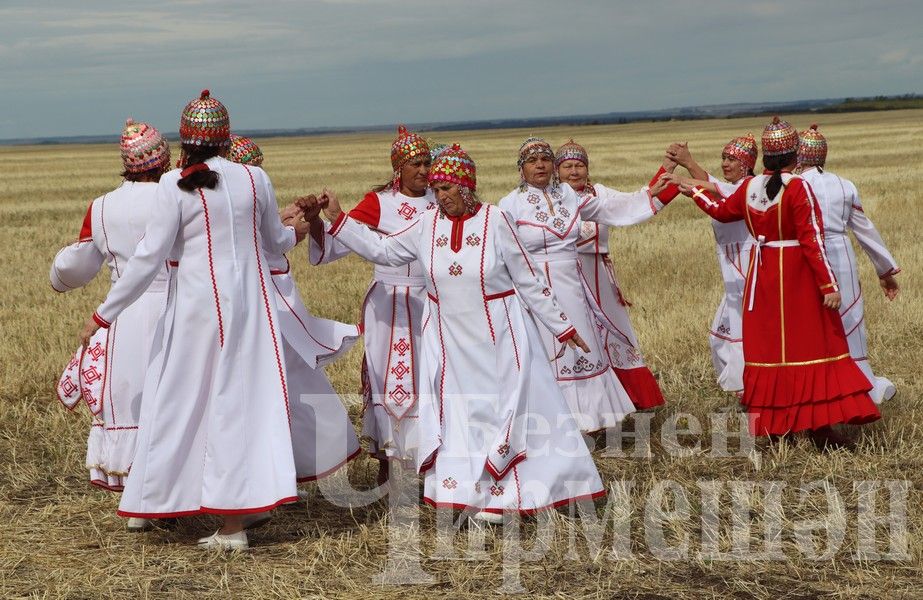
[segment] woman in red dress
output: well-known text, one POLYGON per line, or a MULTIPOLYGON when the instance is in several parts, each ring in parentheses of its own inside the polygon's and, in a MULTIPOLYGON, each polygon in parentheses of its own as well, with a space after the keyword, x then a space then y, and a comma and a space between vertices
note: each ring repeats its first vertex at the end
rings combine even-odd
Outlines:
POLYGON ((822 215, 809 185, 791 172, 797 162, 798 134, 792 126, 776 117, 762 132, 765 173, 747 179, 732 195, 722 200, 711 183, 668 175, 704 211, 720 222, 743 220, 757 243, 751 254, 744 300, 743 327, 744 359, 744 405, 750 414, 751 431, 758 436, 776 436, 805 431, 819 448, 851 446, 850 442, 831 428, 838 423, 860 424, 876 420, 881 416, 868 393, 870 385, 851 357, 839 314, 840 294, 824 248, 822 215))

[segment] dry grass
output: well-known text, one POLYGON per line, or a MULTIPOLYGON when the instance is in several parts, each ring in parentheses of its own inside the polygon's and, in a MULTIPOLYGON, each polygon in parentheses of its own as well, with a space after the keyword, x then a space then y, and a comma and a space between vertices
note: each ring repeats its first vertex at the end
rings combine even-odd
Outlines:
MULTIPOLYGON (((707 597, 852 598, 921 597, 921 446, 920 412, 923 305, 915 280, 923 255, 917 224, 923 213, 916 198, 923 186, 917 150, 923 140, 923 111, 825 115, 820 120, 831 145, 830 169, 856 181, 866 207, 903 267, 901 297, 894 303, 885 302, 866 259, 861 260, 873 367, 890 377, 900 389, 879 423, 864 428, 858 453, 821 455, 803 443, 763 451, 758 466, 745 458, 708 458, 709 436, 702 436, 703 451, 687 458, 671 458, 655 443, 653 459, 597 458, 606 481, 632 480, 632 520, 633 558, 619 562, 604 555, 591 557, 580 533, 570 553, 566 529, 574 523, 556 515, 554 541, 543 559, 521 563, 519 581, 534 597, 625 597, 682 599, 707 597), (696 481, 784 481, 783 561, 708 560, 698 556, 701 506, 696 481), (910 558, 901 561, 855 562, 857 495, 851 482, 865 479, 911 480, 907 506, 910 558), (804 559, 794 544, 794 523, 826 513, 816 498, 800 504, 798 485, 824 479, 842 495, 848 524, 844 544, 831 560, 804 559), (662 480, 676 481, 691 498, 690 517, 667 528, 673 536, 691 536, 690 558, 677 561, 656 560, 645 543, 642 509, 651 486, 662 480)), ((0 594, 4 598, 202 597, 493 597, 501 584, 500 546, 494 533, 487 533, 487 555, 468 561, 434 558, 434 512, 422 508, 423 567, 433 582, 415 586, 380 586, 373 579, 383 568, 387 545, 385 504, 340 509, 321 498, 280 510, 273 523, 251 536, 252 552, 227 557, 203 554, 188 544, 212 526, 212 519, 191 519, 171 529, 130 536, 114 513, 117 498, 87 486, 83 460, 88 419, 84 413, 68 414, 55 401, 53 388, 81 324, 104 293, 109 278, 101 277, 85 290, 58 296, 48 287, 46 271, 57 248, 75 236, 89 200, 118 185, 118 154, 111 146, 0 148, 0 227, 3 243, 1 315, 5 343, 0 394, 0 594)), ((680 200, 650 223, 613 233, 613 255, 647 359, 659 377, 669 403, 654 419, 654 432, 672 414, 685 411, 701 419, 734 403, 714 387, 705 334, 719 296, 720 282, 708 220, 685 201, 680 200)), ((705 165, 716 169, 719 150, 729 137, 760 129, 763 120, 733 120, 551 129, 541 132, 555 145, 572 136, 591 150, 593 179, 621 189, 635 189, 647 181, 668 142, 685 138, 705 165)), ((388 178, 387 153, 390 136, 350 136, 268 140, 261 144, 281 202, 329 184, 345 199, 358 199, 365 189, 388 178)), ((319 315, 354 322, 371 267, 354 258, 315 270, 305 265, 303 247, 293 253, 296 276, 307 304, 319 315)), ((449 133, 441 141, 460 141, 478 163, 482 197, 494 202, 516 184, 515 152, 529 130, 449 133)), ((339 393, 356 393, 359 351, 328 370, 339 393)), ((376 465, 364 458, 352 463, 347 474, 356 486, 371 486, 376 465)), ((761 499, 755 498, 753 536, 761 536, 761 499)), ((723 519, 728 522, 728 493, 722 497, 723 519)), ((535 533, 536 523, 524 524, 527 539, 535 533)), ((795 124, 806 128, 810 119, 798 116, 795 124)))

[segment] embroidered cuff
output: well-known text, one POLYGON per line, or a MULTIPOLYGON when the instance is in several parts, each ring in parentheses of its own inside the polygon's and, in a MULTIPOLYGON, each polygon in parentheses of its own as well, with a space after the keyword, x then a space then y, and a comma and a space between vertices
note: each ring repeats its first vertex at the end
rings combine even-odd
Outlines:
POLYGON ((881 279, 882 278, 884 278, 890 276, 896 275, 901 272, 901 268, 896 266, 883 273, 877 276, 881 279))
POLYGON ((92 316, 93 320, 102 328, 107 329, 111 326, 111 323, 102 318, 98 313, 99 312, 94 312, 92 316))
POLYGON ((820 290, 826 293, 838 292, 838 285, 835 283, 829 283, 820 286, 820 290))
POLYGON ((559 342, 564 343, 573 338, 577 333, 576 329, 572 326, 564 332, 557 337, 559 342))
POLYGON ((331 225, 328 231, 330 235, 335 237, 339 232, 345 222, 347 214, 344 210, 340 215, 331 225))

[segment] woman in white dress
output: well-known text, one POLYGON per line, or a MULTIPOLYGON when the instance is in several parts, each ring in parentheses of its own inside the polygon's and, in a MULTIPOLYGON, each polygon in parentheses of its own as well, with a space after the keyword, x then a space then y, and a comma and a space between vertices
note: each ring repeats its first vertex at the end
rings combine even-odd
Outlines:
MULTIPOLYGON (((270 269, 272 288, 275 293, 281 338, 285 356, 293 448, 297 479, 301 483, 316 480, 334 472, 358 455, 360 451, 358 439, 344 407, 322 368, 336 361, 356 342, 361 334, 356 326, 313 316, 306 307, 291 272, 289 261, 285 255, 266 252, 266 258, 270 269)), ((228 160, 252 167, 262 167, 264 157, 260 147, 249 138, 232 134, 228 160)))
MULTIPOLYGON (((746 275, 750 259, 750 254, 755 242, 743 220, 724 223, 712 218, 712 226, 717 246, 717 255, 724 285, 724 294, 714 316, 709 337, 713 364, 717 377, 718 385, 725 391, 742 395, 744 362, 742 334, 742 309, 746 275)), ((721 164, 724 182, 708 173, 694 160, 685 143, 674 143, 667 149, 667 157, 687 169, 693 178, 708 181, 715 184, 721 199, 729 198, 748 176, 752 176, 758 153, 756 141, 749 132, 746 136, 734 138, 722 149, 721 164)), ((676 196, 677 191, 675 187, 661 196, 676 196)))
POLYGON ((653 214, 656 210, 654 197, 667 186, 658 180, 655 188, 644 188, 634 193, 615 192, 604 197, 594 196, 581 199, 568 184, 558 182, 554 166, 554 154, 548 143, 539 138, 529 138, 521 145, 518 163, 522 180, 520 186, 500 201, 499 206, 511 216, 522 244, 543 271, 565 312, 579 331, 584 331, 590 352, 582 353, 567 347, 547 332, 540 332, 548 358, 552 360, 556 378, 582 432, 595 432, 615 426, 636 408, 612 368, 605 347, 605 331, 618 334, 605 315, 587 283, 577 253, 581 219, 608 225, 627 225, 637 221, 638 207, 653 214))
POLYGON ((880 285, 889 301, 897 297, 899 286, 895 276, 901 270, 874 225, 864 211, 854 183, 824 169, 828 148, 825 138, 813 124, 809 129, 801 133, 798 160, 801 177, 808 182, 816 197, 822 213, 825 245, 830 263, 838 282, 842 300, 840 311, 851 355, 873 387, 869 394, 876 403, 891 399, 896 394, 896 388, 889 379, 875 375, 870 367, 867 350, 867 336, 864 321, 864 305, 858 273, 858 263, 846 230, 851 231, 876 270, 880 285))
MULTIPOLYGON (((82 347, 70 362, 58 384, 58 397, 71 409, 83 398, 93 415, 88 441, 86 462, 92 484, 107 490, 121 492, 134 456, 144 377, 149 359, 152 338, 165 303, 168 277, 166 267, 161 264, 150 285, 108 328, 97 335, 84 353, 82 347)), ((50 274, 52 288, 59 292, 66 292, 84 286, 93 280, 105 263, 113 284, 118 281, 151 219, 157 182, 170 165, 169 143, 149 124, 128 119, 120 140, 124 180, 118 188, 94 200, 88 209, 77 241, 61 249, 54 259, 50 274)), ((129 528, 133 530, 148 526, 146 521, 129 521, 129 528)))
MULTIPOLYGON (((603 332, 605 349, 611 366, 636 408, 640 410, 653 408, 664 404, 663 394, 653 374, 645 364, 637 337, 630 320, 627 308, 632 305, 626 300, 618 283, 609 252, 609 227, 587 220, 581 224, 577 250, 585 282, 606 319, 607 327, 603 332)), ((559 180, 570 185, 582 201, 594 197, 619 199, 624 193, 590 181, 588 153, 585 148, 571 139, 557 150, 554 163, 559 180)), ((635 217, 632 223, 641 223, 649 219, 666 204, 655 198, 653 211, 647 198, 641 198, 632 204, 626 204, 627 214, 635 217)), ((677 163, 665 159, 665 163, 650 182, 654 185, 661 174, 674 169, 677 163)))
POLYGON ((243 518, 297 500, 284 356, 274 295, 270 292, 269 267, 264 253, 286 253, 308 229, 293 218, 299 229, 282 225, 269 177, 260 168, 241 166, 222 158, 229 145, 229 118, 226 108, 206 91, 184 109, 180 127, 183 167, 164 174, 153 199, 152 218, 141 241, 119 279, 84 328, 82 339, 86 344, 98 327, 107 328, 149 286, 166 260, 172 263, 167 305, 156 336, 144 388, 135 460, 121 499, 119 514, 126 517, 163 518, 209 513, 224 515, 223 528, 198 543, 203 548, 243 549, 248 547, 243 518))
MULTIPOLYGON (((422 317, 425 303, 425 277, 418 264, 412 262, 401 266, 377 265, 361 308, 361 327, 363 332, 365 353, 360 374, 364 399, 362 435, 370 441, 369 453, 379 460, 378 484, 383 484, 388 479, 388 460, 410 460, 406 445, 417 423, 417 402, 419 394, 419 361, 422 317)), ((387 235, 399 232, 411 225, 426 211, 435 207, 435 200, 427 179, 431 163, 430 148, 422 137, 401 126, 391 148, 392 179, 389 183, 374 188, 350 212, 350 217, 377 232, 387 235)), ((315 265, 331 262, 349 254, 350 250, 328 235, 311 236, 308 259, 315 265)))
POLYGON ((475 163, 457 145, 438 156, 429 175, 440 206, 424 213, 416 223, 396 235, 381 237, 341 211, 335 197, 329 195, 326 213, 333 223, 330 231, 337 239, 371 261, 394 266, 416 263, 425 274, 427 301, 420 352, 420 424, 414 450, 417 467, 425 473, 424 500, 431 505, 473 511, 483 520, 495 520, 505 512, 523 514, 605 494, 604 488, 576 424, 557 387, 534 324, 525 307, 561 344, 589 350, 560 308, 540 268, 525 251, 510 216, 500 208, 480 203, 474 194, 476 183, 475 163))

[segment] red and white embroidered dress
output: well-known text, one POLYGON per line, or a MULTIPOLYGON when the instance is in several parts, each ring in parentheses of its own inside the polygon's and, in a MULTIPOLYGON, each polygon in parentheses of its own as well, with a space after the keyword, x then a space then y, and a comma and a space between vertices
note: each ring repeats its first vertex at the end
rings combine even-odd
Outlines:
MULTIPOLYGON (((416 426, 417 412, 421 326, 425 303, 425 277, 419 265, 412 262, 401 266, 375 265, 373 277, 362 305, 361 327, 364 335, 364 356, 361 377, 364 400, 362 435, 371 441, 370 454, 409 461, 410 457, 406 449, 406 440, 416 426)), ((423 197, 413 197, 389 190, 368 193, 349 213, 353 219, 382 234, 394 234, 409 227, 426 211, 435 207, 435 198, 429 188, 423 197)), ((331 262, 348 254, 350 250, 325 233, 323 248, 318 246, 312 238, 309 245, 309 261, 315 265, 331 262)))
POLYGON ((757 435, 778 435, 819 428, 839 423, 865 423, 879 418, 879 413, 867 392, 871 386, 851 357, 839 313, 823 306, 823 295, 837 289, 837 283, 824 247, 822 215, 810 187, 801 178, 783 173, 784 187, 772 198, 767 197, 766 186, 770 175, 747 178, 735 192, 722 201, 716 201, 700 191, 694 197, 696 204, 713 218, 723 222, 744 221, 756 241, 749 265, 743 304, 744 395, 742 401, 751 415, 751 431, 757 435))
POLYGON ((874 375, 869 363, 867 351, 867 337, 864 321, 864 303, 859 279, 857 259, 847 234, 847 229, 851 231, 859 244, 872 263, 879 277, 896 274, 901 270, 871 220, 865 214, 855 184, 832 173, 812 167, 801 173, 801 177, 809 183, 815 194, 823 216, 825 243, 831 265, 839 284, 842 301, 840 312, 849 345, 851 355, 873 386, 870 393, 875 403, 892 398, 896 391, 894 384, 886 378, 874 375))
POLYGON ((297 499, 283 343, 266 254, 283 254, 296 243, 293 229, 282 225, 270 180, 261 168, 242 166, 217 157, 205 161, 220 177, 218 187, 187 192, 178 189, 179 169, 165 174, 157 187, 151 220, 135 253, 93 318, 106 327, 146 289, 166 259, 179 264, 171 273, 167 304, 146 377, 135 459, 118 508, 120 516, 160 518, 205 513, 238 514, 260 512, 297 499))
MULTIPOLYGON (((85 355, 78 349, 75 368, 66 370, 58 385, 59 398, 85 399, 94 416, 88 439, 86 463, 92 484, 114 491, 121 491, 134 456, 143 385, 153 336, 165 303, 168 277, 165 266, 161 262, 149 286, 112 324, 111 328, 98 332, 85 355)), ((115 190, 93 201, 87 211, 78 241, 63 248, 56 255, 50 271, 51 285, 56 291, 64 292, 84 286, 93 280, 104 264, 108 267, 112 284, 118 281, 144 232, 151 215, 157 183, 126 182, 115 190)))
POLYGON ((291 432, 297 480, 303 482, 316 480, 334 472, 360 453, 359 442, 347 412, 324 372, 323 367, 337 361, 361 336, 358 326, 312 316, 306 307, 291 272, 289 261, 283 254, 267 254, 272 286, 275 293, 282 344, 284 350, 291 422, 291 432))
POLYGON ((382 239, 349 216, 333 224, 332 234, 359 254, 378 264, 401 265, 415 263, 425 274, 427 301, 419 357, 420 423, 413 450, 418 467, 426 473, 424 499, 432 505, 500 512, 510 511, 526 513, 604 494, 603 485, 575 422, 556 384, 532 319, 526 313, 526 309, 561 342, 576 333, 554 298, 539 265, 525 252, 510 216, 495 206, 481 205, 475 214, 454 218, 431 209, 405 231, 382 239))
MULTIPOLYGON (((611 366, 637 409, 652 408, 664 404, 663 395, 656 380, 644 361, 636 334, 632 326, 628 312, 629 303, 622 294, 610 256, 609 247, 609 227, 591 221, 583 221, 580 228, 580 235, 577 245, 578 256, 583 274, 590 291, 607 321, 607 328, 602 332, 604 345, 611 366)), ((625 201, 625 211, 631 224, 642 223, 656 214, 665 205, 655 198, 652 204, 647 198, 638 199, 597 183, 582 190, 575 190, 582 201, 594 196, 610 199, 614 202, 625 201)), ((654 182, 664 170, 660 170, 655 177, 654 182)))
POLYGON ((637 220, 638 211, 656 212, 654 201, 645 188, 635 193, 615 192, 616 196, 580 198, 568 184, 561 184, 557 187, 516 189, 500 201, 499 206, 511 214, 515 222, 518 236, 529 253, 539 263, 564 310, 591 350, 587 355, 582 350, 563 347, 553 336, 540 331, 547 355, 552 362, 557 381, 582 431, 587 432, 613 427, 636 409, 624 386, 611 368, 606 348, 606 334, 618 335, 617 329, 604 313, 592 290, 577 254, 581 220, 587 220, 610 226, 629 225, 637 220))

